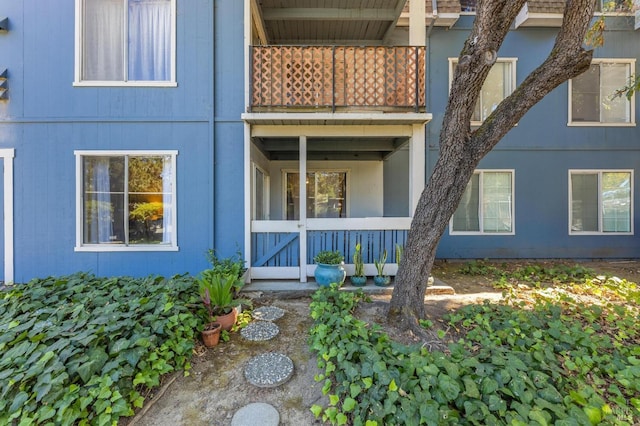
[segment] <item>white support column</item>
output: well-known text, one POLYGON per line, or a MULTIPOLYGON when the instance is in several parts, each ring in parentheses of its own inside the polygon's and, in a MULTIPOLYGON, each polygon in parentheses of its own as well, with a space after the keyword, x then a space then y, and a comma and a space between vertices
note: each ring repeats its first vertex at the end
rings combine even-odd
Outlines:
MULTIPOLYGON (((251 235, 252 231, 251 226, 252 205, 253 201, 252 192, 253 194, 252 181, 251 152, 251 125, 245 122, 244 125, 244 201, 245 208, 244 217, 244 229, 245 231, 244 246, 246 266, 251 269, 251 255, 252 251, 251 242, 251 235)), ((245 280, 247 283, 251 281, 251 273, 250 269, 246 276, 245 280)))
POLYGON ((0 149, 0 157, 3 158, 3 166, 4 170, 3 177, 4 186, 3 191, 4 197, 3 199, 4 205, 4 278, 5 284, 13 284, 14 280, 14 198, 13 167, 14 149, 0 149))
POLYGON ((409 44, 412 46, 426 46, 426 30, 425 17, 426 13, 424 0, 416 1, 415 0, 410 2, 409 21, 409 44))
POLYGON ((409 181, 410 199, 410 213, 413 218, 413 216, 420 197, 425 185, 425 161, 426 157, 425 138, 425 124, 413 124, 413 135, 410 144, 410 177, 409 181))
POLYGON ((252 41, 251 7, 251 0, 244 0, 244 77, 244 89, 245 111, 247 111, 250 104, 250 63, 250 48, 252 41))
POLYGON ((307 282, 307 263, 306 259, 307 249, 307 235, 306 228, 307 216, 306 218, 307 204, 306 177, 307 171, 307 136, 299 136, 299 221, 298 226, 299 232, 300 282, 307 282))

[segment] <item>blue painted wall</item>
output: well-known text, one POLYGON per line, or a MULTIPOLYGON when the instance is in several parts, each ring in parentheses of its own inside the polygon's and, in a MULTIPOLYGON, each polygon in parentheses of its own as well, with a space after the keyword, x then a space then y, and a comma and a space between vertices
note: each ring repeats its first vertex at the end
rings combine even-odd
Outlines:
MULTIPOLYGON (((637 258, 640 254, 640 238, 636 236, 568 236, 568 169, 634 169, 634 199, 638 200, 640 180, 637 171, 640 167, 640 129, 636 127, 568 127, 568 83, 557 88, 529 111, 521 121, 480 163, 479 168, 515 169, 515 235, 501 236, 480 235, 472 236, 452 236, 445 232, 436 254, 441 258, 637 258)), ((428 42, 428 110, 433 113, 433 121, 427 125, 427 176, 432 172, 438 154, 438 139, 448 94, 448 58, 458 56, 471 27, 472 17, 464 16, 450 30, 434 28, 428 42)), ((552 47, 557 32, 555 28, 521 28, 510 32, 498 54, 499 57, 517 57, 517 84, 521 83, 527 75, 541 63, 552 47)), ((629 27, 629 19, 625 23, 619 20, 606 26, 619 29, 605 32, 605 46, 596 50, 595 57, 614 58, 640 58, 640 34, 629 27)), ((640 217, 636 203, 634 225, 636 235, 640 230, 640 217)))
POLYGON ((244 123, 241 119, 245 104, 244 95, 244 17, 243 0, 216 0, 215 38, 217 48, 215 54, 215 183, 214 189, 216 210, 215 223, 215 247, 220 256, 232 256, 239 250, 244 251, 244 123))
MULTIPOLYGON (((0 0, 0 15, 10 17, 10 31, 0 35, 0 67, 9 69, 10 100, 0 103, 0 148, 15 148, 15 282, 24 282, 34 277, 89 271, 102 275, 131 275, 195 273, 207 267, 206 250, 213 247, 216 240, 241 240, 242 230, 217 221, 214 212, 214 176, 230 173, 235 183, 241 181, 241 133, 214 120, 216 107, 214 100, 214 57, 218 44, 214 36, 216 24, 214 5, 223 8, 230 29, 233 21, 241 33, 235 47, 228 40, 238 34, 225 35, 228 51, 236 49, 241 52, 242 2, 232 1, 189 0, 177 2, 177 88, 95 87, 74 87, 74 2, 0 0), (75 252, 75 150, 177 150, 177 211, 179 252, 113 252, 109 253, 75 252), (222 153, 217 138, 223 141, 233 139, 234 149, 228 154, 222 153), (227 166, 225 160, 236 162, 227 166)), ((221 202, 236 202, 236 188, 220 192, 221 202)), ((242 85, 243 77, 239 74, 233 84, 228 81, 228 94, 242 85)), ((230 108, 228 117, 240 115, 230 108)), ((238 66, 237 60, 229 66, 238 66)))

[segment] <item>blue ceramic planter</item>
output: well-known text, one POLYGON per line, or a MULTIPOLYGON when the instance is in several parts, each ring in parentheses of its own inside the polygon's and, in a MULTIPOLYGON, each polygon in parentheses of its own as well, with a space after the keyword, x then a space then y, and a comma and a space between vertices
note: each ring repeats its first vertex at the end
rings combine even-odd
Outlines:
POLYGON ((352 285, 355 286, 362 287, 360 286, 365 286, 367 281, 367 277, 365 276, 350 276, 350 280, 352 285))
POLYGON ((374 283, 377 286, 384 287, 390 285, 391 281, 391 277, 386 275, 384 276, 377 275, 373 277, 374 283))
POLYGON ((337 283, 341 286, 343 284, 346 276, 346 272, 341 264, 336 265, 318 263, 314 275, 317 284, 321 286, 328 286, 332 283, 337 283))

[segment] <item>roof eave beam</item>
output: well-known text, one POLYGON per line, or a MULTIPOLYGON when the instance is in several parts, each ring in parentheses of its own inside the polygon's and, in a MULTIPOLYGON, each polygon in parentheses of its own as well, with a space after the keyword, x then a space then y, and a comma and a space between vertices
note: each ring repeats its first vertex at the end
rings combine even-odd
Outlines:
POLYGON ((268 45, 269 43, 268 35, 266 30, 266 26, 264 21, 263 16, 262 10, 257 0, 251 0, 251 14, 253 22, 257 32, 257 36, 260 41, 261 45, 268 45))
MULTIPOLYGON (((325 20, 338 21, 356 20, 369 21, 395 21, 399 17, 399 13, 395 13, 397 9, 352 9, 330 8, 265 8, 263 11, 263 18, 265 21, 276 20, 292 20, 321 21, 325 20)), ((397 0, 403 4, 403 8, 405 0, 397 0)))

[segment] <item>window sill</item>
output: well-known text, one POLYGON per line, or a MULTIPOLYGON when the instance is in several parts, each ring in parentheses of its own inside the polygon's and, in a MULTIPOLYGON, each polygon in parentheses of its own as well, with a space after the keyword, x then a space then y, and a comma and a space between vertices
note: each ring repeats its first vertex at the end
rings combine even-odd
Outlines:
POLYGON ((123 81, 77 81, 73 82, 73 87, 162 87, 166 88, 173 87, 177 87, 177 82, 173 81, 147 81, 143 82, 139 81, 131 81, 127 82, 123 81))
POLYGON ((75 252, 166 252, 179 251, 179 247, 177 246, 144 245, 136 246, 112 245, 104 244, 99 245, 92 245, 76 246, 74 249, 75 252))
POLYGON ((515 232, 469 232, 457 231, 451 232, 450 230, 449 235, 452 236, 511 236, 515 235, 515 232))
POLYGON ((629 123, 621 123, 589 122, 568 122, 567 125, 569 127, 634 127, 636 126, 635 122, 629 123))
POLYGON ((569 232, 569 236, 632 236, 635 234, 632 232, 569 232))

